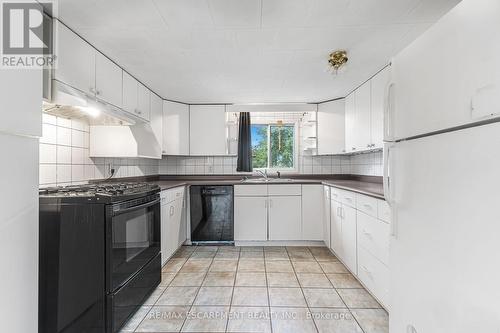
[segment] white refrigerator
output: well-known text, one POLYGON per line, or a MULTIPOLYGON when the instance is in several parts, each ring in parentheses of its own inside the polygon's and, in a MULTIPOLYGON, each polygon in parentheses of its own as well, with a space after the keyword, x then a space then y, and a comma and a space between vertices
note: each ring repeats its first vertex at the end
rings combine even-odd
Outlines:
POLYGON ((391 67, 391 80, 387 92, 385 137, 386 141, 384 182, 386 198, 393 210, 390 252, 391 277, 390 282, 390 333, 500 333, 500 76, 500 0, 464 0, 413 43, 394 58, 391 67))

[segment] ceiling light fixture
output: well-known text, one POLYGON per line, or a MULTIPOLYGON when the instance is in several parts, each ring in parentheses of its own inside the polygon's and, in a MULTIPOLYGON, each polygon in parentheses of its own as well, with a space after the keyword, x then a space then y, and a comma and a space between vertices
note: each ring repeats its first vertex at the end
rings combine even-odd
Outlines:
POLYGON ((332 52, 329 56, 329 57, 328 61, 335 74, 338 74, 339 69, 345 65, 348 62, 347 51, 343 50, 339 50, 332 52))

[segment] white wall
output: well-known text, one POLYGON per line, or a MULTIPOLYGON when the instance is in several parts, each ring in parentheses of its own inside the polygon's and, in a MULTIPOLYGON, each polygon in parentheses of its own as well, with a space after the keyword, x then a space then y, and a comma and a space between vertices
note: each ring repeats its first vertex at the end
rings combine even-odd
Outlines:
POLYGON ((28 70, 16 69, 0 69, 0 118, 10 126, 0 129, 0 152, 2 159, 0 167, 0 293, 2 300, 0 304, 0 313, 1 331, 14 333, 37 332, 38 322, 38 141, 36 137, 40 135, 40 127, 42 96, 42 79, 40 71, 33 69, 28 70))

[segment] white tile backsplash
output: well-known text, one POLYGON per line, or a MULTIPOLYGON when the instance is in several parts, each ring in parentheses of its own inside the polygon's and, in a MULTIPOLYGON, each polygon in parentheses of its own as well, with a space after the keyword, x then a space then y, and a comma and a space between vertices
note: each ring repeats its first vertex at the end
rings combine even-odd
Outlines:
POLYGON ((43 114, 43 135, 40 141, 40 185, 45 186, 80 184, 85 183, 90 180, 107 178, 109 176, 108 167, 111 162, 115 170, 115 177, 130 177, 159 174, 159 164, 157 160, 137 158, 89 158, 89 125, 81 120, 70 120, 46 114, 43 114))
MULTIPOLYGON (((237 156, 165 156, 159 161, 150 159, 132 158, 89 158, 89 125, 79 120, 70 120, 45 114, 43 114, 43 136, 40 140, 40 185, 45 186, 65 185, 85 183, 89 180, 108 178, 109 163, 115 168, 115 177, 130 177, 161 174, 176 175, 220 175, 239 174, 236 170, 237 156)), ((349 156, 312 156, 305 153, 298 156, 297 162, 299 174, 351 174, 381 176, 383 172, 383 158, 382 151, 368 153, 349 156)))
MULTIPOLYGON (((383 171, 383 167, 382 152, 377 151, 358 155, 344 156, 299 156, 298 163, 299 174, 351 174, 381 176, 383 171)), ((236 169, 237 158, 233 156, 226 157, 216 156, 197 157, 175 156, 165 156, 159 162, 159 173, 168 175, 203 174, 210 175, 237 174, 236 169)))
POLYGON ((72 132, 70 128, 63 127, 57 126, 57 142, 55 142, 59 145, 71 146, 71 132, 72 132))
POLYGON ((65 146, 57 145, 57 164, 71 164, 72 162, 72 148, 69 146, 65 146))
POLYGON ((54 164, 56 163, 57 153, 57 147, 56 145, 46 144, 40 143, 39 148, 39 153, 40 163, 50 163, 54 164))

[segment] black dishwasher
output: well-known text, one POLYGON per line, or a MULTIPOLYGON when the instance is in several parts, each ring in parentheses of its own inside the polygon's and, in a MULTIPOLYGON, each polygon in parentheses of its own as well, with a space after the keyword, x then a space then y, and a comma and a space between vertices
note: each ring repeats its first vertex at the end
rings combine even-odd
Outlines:
POLYGON ((194 185, 190 187, 190 206, 191 228, 191 242, 194 244, 223 244, 234 243, 234 216, 233 193, 233 186, 220 185, 208 186, 194 185))

